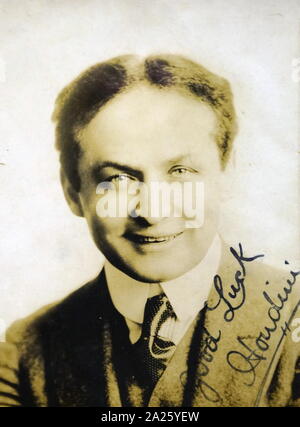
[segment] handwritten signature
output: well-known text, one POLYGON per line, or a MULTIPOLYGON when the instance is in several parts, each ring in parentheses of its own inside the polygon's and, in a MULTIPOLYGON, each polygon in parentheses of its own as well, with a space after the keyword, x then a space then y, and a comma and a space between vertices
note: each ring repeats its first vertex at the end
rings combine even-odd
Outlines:
MULTIPOLYGON (((224 291, 221 277, 215 274, 213 283, 219 297, 217 304, 213 307, 206 306, 208 311, 212 311, 218 308, 222 301, 225 303, 226 310, 224 314, 224 318, 227 323, 234 319, 235 312, 244 304, 246 297, 246 289, 244 281, 247 273, 245 264, 264 256, 265 255, 256 255, 252 257, 245 257, 242 244, 239 244, 239 253, 232 247, 229 249, 239 264, 240 268, 235 274, 235 284, 231 285, 230 290, 226 295, 224 291), (239 302, 236 303, 238 295, 241 295, 239 302)), ((207 383, 206 378, 210 371, 208 363, 213 362, 214 356, 218 349, 218 344, 221 339, 221 330, 218 331, 218 336, 214 337, 204 326, 201 346, 199 354, 199 361, 198 370, 196 374, 195 386, 199 389, 206 400, 215 403, 223 401, 217 390, 207 383)), ((180 378, 182 385, 186 384, 188 375, 188 371, 181 372, 180 378)))
MULTIPOLYGON (((203 331, 203 342, 202 347, 200 350, 200 355, 199 369, 196 374, 196 378, 195 385, 201 392, 205 398, 207 400, 214 403, 222 401, 220 394, 211 386, 203 379, 209 374, 209 367, 207 364, 212 362, 214 358, 213 354, 218 350, 218 343, 221 338, 221 331, 219 331, 217 337, 212 336, 204 326, 203 331)), ((184 385, 186 384, 188 376, 188 369, 187 371, 182 372, 180 376, 181 383, 184 385)))
MULTIPOLYGON (((245 374, 251 374, 251 380, 244 385, 252 386, 256 379, 256 369, 261 362, 267 358, 263 355, 269 348, 269 341, 270 339, 278 328, 278 324, 281 319, 281 312, 289 298, 289 297, 296 282, 296 279, 300 272, 289 271, 292 278, 286 280, 288 287, 284 286, 282 292, 277 294, 277 300, 271 298, 266 291, 263 292, 263 296, 270 306, 268 310, 268 324, 262 328, 258 335, 254 337, 255 341, 254 348, 249 347, 245 342, 248 337, 237 337, 238 342, 244 347, 241 351, 230 351, 227 355, 227 361, 231 368, 238 372, 245 374)), ((280 326, 284 337, 289 329, 289 322, 285 322, 284 326, 280 326)))
POLYGON ((239 253, 232 247, 229 249, 238 262, 241 268, 235 272, 235 284, 230 285, 230 291, 225 294, 221 277, 218 275, 214 275, 214 287, 219 297, 219 299, 216 305, 212 307, 207 307, 208 310, 212 311, 218 308, 222 301, 227 308, 224 314, 224 320, 227 322, 231 322, 234 318, 236 311, 242 307, 245 302, 246 298, 246 288, 244 283, 246 276, 247 272, 245 264, 253 261, 264 256, 265 255, 256 255, 252 257, 245 257, 242 245, 239 242, 239 253))
MULTIPOLYGON (((242 374, 246 374, 250 375, 250 379, 244 384, 250 387, 255 383, 256 377, 256 369, 261 362, 267 359, 265 353, 269 348, 269 342, 274 333, 279 327, 279 323, 281 319, 281 312, 287 302, 295 284, 300 271, 296 272, 291 270, 290 275, 281 291, 275 298, 270 296, 268 292, 263 291, 262 295, 266 302, 270 305, 267 314, 268 318, 268 322, 259 332, 257 336, 253 337, 245 336, 237 336, 237 340, 241 347, 239 351, 229 351, 226 356, 226 360, 228 364, 233 370, 242 374)), ((240 242, 237 250, 230 246, 230 251, 239 264, 239 269, 236 270, 234 277, 235 283, 230 285, 230 289, 225 291, 222 279, 218 274, 214 276, 213 285, 216 291, 218 298, 217 303, 213 306, 207 306, 207 310, 211 311, 215 310, 223 304, 225 310, 223 315, 225 322, 230 322, 234 320, 235 314, 244 304, 246 300, 246 281, 248 264, 265 256, 261 254, 250 257, 245 256, 243 248, 240 242)), ((204 332, 200 346, 198 370, 196 374, 195 386, 199 389, 206 400, 214 403, 223 401, 220 395, 208 382, 206 378, 211 370, 209 364, 213 361, 222 335, 220 329, 217 336, 213 337, 206 328, 203 328, 204 332)), ((290 324, 296 311, 295 310, 289 320, 283 325, 281 325, 282 335, 280 342, 287 333, 290 324)), ((183 385, 187 382, 188 370, 181 373, 180 378, 183 385)), ((259 399, 267 374, 266 374, 259 391, 257 399, 259 399)), ((269 372, 272 363, 275 357, 275 352, 267 370, 269 372)), ((300 307, 300 300, 297 305, 300 307)), ((280 346, 278 344, 276 352, 280 346)))

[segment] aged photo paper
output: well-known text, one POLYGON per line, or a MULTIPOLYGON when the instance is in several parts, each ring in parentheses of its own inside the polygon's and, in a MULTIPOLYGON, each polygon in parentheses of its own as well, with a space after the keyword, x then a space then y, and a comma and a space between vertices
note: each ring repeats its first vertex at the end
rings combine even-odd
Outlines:
POLYGON ((178 407, 300 406, 299 95, 300 73, 300 4, 298 0, 151 0, 0 0, 0 204, 0 269, 0 406, 143 407, 178 407))

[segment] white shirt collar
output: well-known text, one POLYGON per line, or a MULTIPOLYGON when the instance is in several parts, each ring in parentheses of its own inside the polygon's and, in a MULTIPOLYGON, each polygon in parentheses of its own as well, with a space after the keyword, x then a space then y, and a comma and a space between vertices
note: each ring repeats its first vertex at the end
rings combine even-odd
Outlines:
POLYGON ((191 270, 176 279, 165 282, 157 283, 148 283, 137 281, 124 273, 115 267, 106 259, 104 267, 110 294, 115 307, 125 318, 142 325, 145 305, 148 298, 163 291, 167 296, 171 304, 178 319, 183 321, 195 316, 203 307, 208 298, 209 293, 213 282, 213 278, 217 271, 219 266, 221 255, 221 241, 218 235, 216 235, 204 258, 191 270))

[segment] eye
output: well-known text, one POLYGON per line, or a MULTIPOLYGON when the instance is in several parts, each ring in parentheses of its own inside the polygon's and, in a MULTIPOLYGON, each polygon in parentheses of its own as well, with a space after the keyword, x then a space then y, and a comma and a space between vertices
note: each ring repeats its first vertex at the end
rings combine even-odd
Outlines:
POLYGON ((172 175, 179 176, 177 177, 182 177, 186 176, 190 174, 195 174, 198 172, 194 169, 181 166, 179 166, 171 169, 171 171, 172 175))
POLYGON ((133 180, 135 179, 130 176, 123 173, 122 174, 118 174, 111 176, 110 177, 106 179, 106 181, 113 182, 121 182, 133 180))
POLYGON ((120 184, 125 183, 130 181, 134 181, 137 179, 131 176, 126 174, 116 174, 106 179, 106 181, 117 184, 120 184))

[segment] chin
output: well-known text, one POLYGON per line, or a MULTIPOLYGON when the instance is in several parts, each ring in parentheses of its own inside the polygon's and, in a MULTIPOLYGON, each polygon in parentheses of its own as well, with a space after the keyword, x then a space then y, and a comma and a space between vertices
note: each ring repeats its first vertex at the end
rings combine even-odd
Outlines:
POLYGON ((142 269, 140 265, 139 268, 132 268, 131 266, 127 266, 124 268, 122 268, 122 271, 134 279, 138 281, 150 283, 164 282, 172 280, 182 275, 186 272, 184 269, 175 270, 173 265, 172 268, 160 267, 156 267, 154 270, 153 265, 149 268, 144 268, 142 269))

